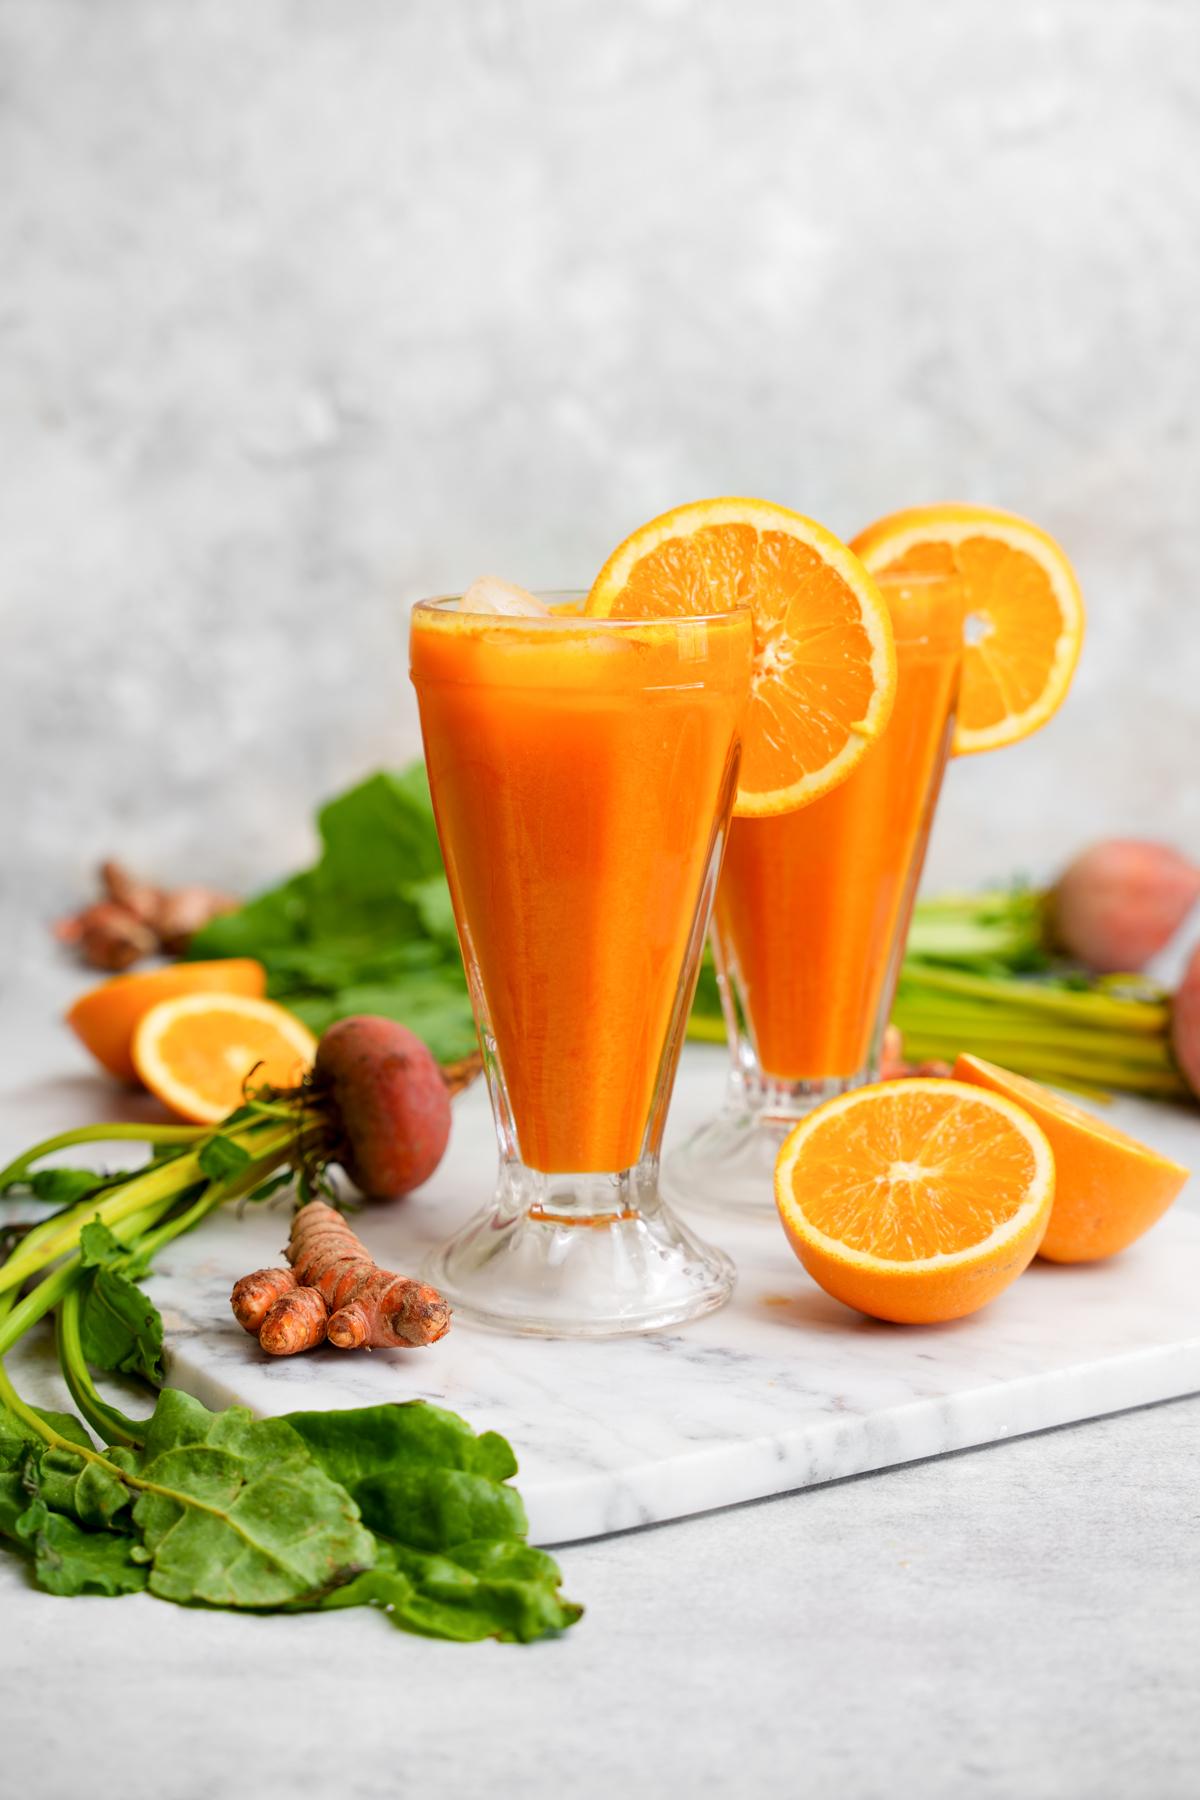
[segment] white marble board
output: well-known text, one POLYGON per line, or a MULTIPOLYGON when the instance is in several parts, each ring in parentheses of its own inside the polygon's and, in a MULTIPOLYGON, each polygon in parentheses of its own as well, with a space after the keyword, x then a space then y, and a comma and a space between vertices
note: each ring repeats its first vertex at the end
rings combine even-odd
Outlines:
MULTIPOLYGON (((295 1360, 267 1359, 231 1320, 227 1294, 235 1276, 276 1260, 286 1233, 285 1213, 255 1210, 213 1221, 163 1254, 152 1288, 167 1321, 171 1378, 210 1404, 242 1400, 263 1413, 421 1397, 450 1406, 479 1429, 496 1428, 514 1443, 534 1541, 547 1544, 592 1537, 929 1457, 1200 1390, 1200 1216, 1178 1209, 1140 1244, 1110 1263, 1070 1269, 1037 1263, 1005 1296, 973 1318, 937 1328, 900 1328, 866 1321, 825 1296, 809 1281, 772 1220, 732 1227, 698 1214, 695 1222, 732 1253, 739 1267, 738 1293, 727 1309, 678 1331, 616 1342, 580 1343, 501 1337, 457 1322, 444 1342, 428 1350, 343 1356, 330 1348, 295 1360)), ((410 1270, 431 1243, 457 1226, 487 1190, 495 1162, 485 1095, 479 1086, 457 1102, 454 1141, 441 1170, 419 1199, 365 1215, 359 1224, 381 1261, 410 1270)), ((676 1137, 720 1097, 721 1059, 692 1050, 685 1058, 670 1127, 676 1137)), ((1200 1125, 1186 1114, 1141 1106, 1130 1124, 1185 1161, 1200 1161, 1200 1125)))

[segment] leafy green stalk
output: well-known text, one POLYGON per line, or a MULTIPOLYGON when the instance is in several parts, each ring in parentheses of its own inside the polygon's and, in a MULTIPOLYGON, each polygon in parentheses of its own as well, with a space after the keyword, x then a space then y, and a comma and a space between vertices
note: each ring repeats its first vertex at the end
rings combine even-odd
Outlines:
POLYGON ((193 1126, 147 1125, 124 1123, 105 1123, 72 1129, 35 1144, 0 1170, 0 1195, 25 1180, 34 1165, 60 1150, 88 1143, 130 1141, 157 1146, 171 1146, 192 1144, 211 1134, 211 1127, 193 1126))
POLYGON ((83 1347, 81 1324, 82 1303, 79 1285, 75 1284, 62 1297, 56 1315, 56 1343, 59 1360, 69 1392, 85 1422, 103 1442, 114 1445, 137 1446, 143 1441, 141 1426, 113 1406, 103 1400, 93 1382, 83 1347))
MULTIPOLYGON (((77 1245, 83 1228, 95 1219, 112 1229, 150 1208, 160 1213, 205 1183, 206 1178, 229 1169, 228 1156, 235 1156, 235 1167, 241 1169, 243 1155, 260 1180, 288 1155, 301 1152, 306 1138, 303 1123, 291 1118, 286 1126, 253 1117, 228 1136, 206 1129, 200 1146, 153 1163, 91 1199, 87 1197, 60 1215, 35 1243, 28 1237, 0 1268, 0 1293, 20 1287, 40 1270, 77 1245)), ((251 1191, 240 1178, 217 1198, 251 1191)))

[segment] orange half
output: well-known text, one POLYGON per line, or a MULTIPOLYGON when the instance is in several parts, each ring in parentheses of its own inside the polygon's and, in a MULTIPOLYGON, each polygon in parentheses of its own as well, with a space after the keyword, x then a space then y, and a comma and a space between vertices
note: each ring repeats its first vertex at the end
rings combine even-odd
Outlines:
POLYGON ((1028 1266, 1043 1239, 1054 1198, 1054 1158, 1046 1135, 1028 1114, 1004 1097, 952 1080, 911 1078, 863 1087, 823 1104, 792 1130, 781 1148, 775 1170, 776 1203, 791 1246, 813 1279, 832 1296, 871 1316, 902 1323, 936 1323, 969 1314, 999 1295, 1028 1266))
POLYGON ((614 551, 596 578, 584 611, 595 617, 640 618, 702 616, 747 606, 754 619, 756 653, 736 810, 743 817, 789 812, 844 781, 886 726, 895 694, 896 668, 890 616, 873 580, 848 547, 816 522, 763 500, 723 497, 679 506, 644 525, 614 551))
POLYGON ((139 1021, 150 1008, 165 999, 184 993, 219 991, 262 997, 267 985, 266 970, 260 962, 245 957, 208 961, 182 962, 161 968, 116 976, 88 990, 69 1009, 65 1019, 88 1050, 116 1079, 136 1084, 138 1076, 132 1055, 132 1040, 139 1021))
POLYGON ((1053 1149, 1056 1166, 1056 1192, 1050 1220, 1039 1254, 1052 1261, 1070 1263, 1099 1260, 1125 1249, 1154 1225, 1182 1191, 1191 1171, 1039 1084, 979 1058, 963 1054, 954 1065, 955 1078, 1003 1095, 1023 1107, 1043 1129, 1053 1149))
POLYGON ((950 503, 906 509, 875 522, 853 540, 853 549, 880 582, 907 580, 945 588, 948 600, 961 609, 965 622, 964 659, 953 750, 958 755, 1000 748, 1029 736, 1053 716, 1068 692, 1082 647, 1085 624, 1083 599, 1073 568, 1060 546, 1046 533, 1022 518, 991 508, 950 503))
POLYGON ((242 1103, 246 1082, 252 1075, 254 1085, 293 1086, 311 1069, 316 1053, 316 1039, 296 1017, 272 1001, 229 994, 191 994, 161 1001, 143 1016, 134 1035, 132 1052, 137 1071, 146 1087, 182 1118, 198 1123, 218 1123, 242 1103))

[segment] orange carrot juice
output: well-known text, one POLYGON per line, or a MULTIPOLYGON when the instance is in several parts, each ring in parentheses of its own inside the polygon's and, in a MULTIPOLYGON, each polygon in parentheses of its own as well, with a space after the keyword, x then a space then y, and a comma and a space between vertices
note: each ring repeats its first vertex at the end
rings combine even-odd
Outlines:
POLYGON ((600 622, 563 609, 541 618, 463 613, 440 601, 414 610, 410 651, 438 829, 498 1112, 504 1153, 543 1174, 626 1170, 639 1162, 660 1130, 737 772, 740 724, 749 689, 753 638, 748 615, 648 622, 600 622))
POLYGON ((864 1073, 873 1060, 898 966, 949 744, 962 652, 962 611, 941 585, 880 583, 893 619, 899 679, 893 713, 881 739, 846 782, 806 807, 772 817, 735 820, 717 898, 715 920, 718 954, 733 985, 763 1077, 779 1083, 835 1081, 864 1073))

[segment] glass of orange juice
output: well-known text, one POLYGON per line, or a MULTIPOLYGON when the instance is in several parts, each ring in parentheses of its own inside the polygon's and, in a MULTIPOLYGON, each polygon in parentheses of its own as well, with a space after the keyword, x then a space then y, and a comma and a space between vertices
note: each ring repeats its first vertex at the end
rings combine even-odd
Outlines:
POLYGON ((953 728, 963 648, 963 606, 942 579, 876 577, 893 622, 897 664, 896 698, 889 724, 847 781, 807 806, 771 817, 734 819, 716 902, 713 941, 732 1061, 725 1110, 665 1160, 663 1179, 668 1196, 725 1210, 774 1212, 773 1169, 780 1145, 791 1125, 821 1101, 875 1078, 953 728))
POLYGON ((659 1146, 735 795, 754 646, 749 614, 611 622, 582 616, 578 596, 556 596, 541 617, 471 612, 455 599, 422 602, 413 611, 410 648, 434 806, 500 1145, 500 1178, 494 1200, 432 1258, 428 1271, 458 1311, 496 1328, 547 1335, 600 1336, 660 1328, 717 1308, 733 1290, 733 1266, 674 1218, 657 1191, 659 1146))

